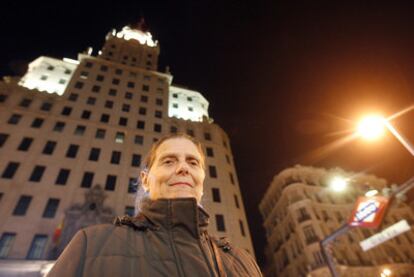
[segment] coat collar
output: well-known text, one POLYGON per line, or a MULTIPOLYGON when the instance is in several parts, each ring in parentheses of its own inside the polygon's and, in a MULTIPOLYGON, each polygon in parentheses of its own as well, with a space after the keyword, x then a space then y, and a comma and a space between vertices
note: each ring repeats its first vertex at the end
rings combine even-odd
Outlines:
POLYGON ((158 199, 154 201, 149 201, 142 206, 141 214, 145 216, 150 222, 157 226, 160 226, 168 230, 176 229, 184 229, 191 233, 194 237, 198 238, 203 231, 206 231, 209 220, 209 216, 205 210, 199 206, 194 198, 176 198, 174 199, 158 199))

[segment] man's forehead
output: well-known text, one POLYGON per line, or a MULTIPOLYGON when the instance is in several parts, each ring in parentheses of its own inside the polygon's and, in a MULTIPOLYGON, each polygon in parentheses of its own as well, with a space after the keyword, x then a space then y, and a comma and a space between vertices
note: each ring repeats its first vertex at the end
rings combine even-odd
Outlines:
POLYGON ((194 144, 194 143, 186 139, 176 138, 178 139, 170 139, 162 143, 158 148, 156 152, 158 158, 164 157, 167 156, 175 156, 180 155, 193 156, 198 158, 202 157, 201 156, 197 148, 194 144))

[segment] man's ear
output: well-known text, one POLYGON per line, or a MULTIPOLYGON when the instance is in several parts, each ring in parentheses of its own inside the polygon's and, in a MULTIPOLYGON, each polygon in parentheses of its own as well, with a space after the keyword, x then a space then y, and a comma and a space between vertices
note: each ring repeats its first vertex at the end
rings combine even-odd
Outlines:
POLYGON ((143 187, 145 191, 149 191, 148 176, 148 172, 146 170, 142 170, 140 173, 140 176, 141 184, 143 187))

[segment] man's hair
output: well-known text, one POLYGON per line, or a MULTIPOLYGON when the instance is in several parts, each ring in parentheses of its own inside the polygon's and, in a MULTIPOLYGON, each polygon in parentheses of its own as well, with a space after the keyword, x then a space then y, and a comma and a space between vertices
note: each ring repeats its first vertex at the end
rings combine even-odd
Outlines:
MULTIPOLYGON (((173 134, 167 135, 163 137, 153 144, 150 150, 147 154, 143 160, 141 164, 141 171, 145 171, 148 173, 153 165, 156 158, 156 152, 162 143, 170 139, 174 139, 181 138, 186 139, 192 142, 196 147, 201 157, 201 164, 203 169, 205 169, 205 156, 202 144, 196 139, 186 134, 180 133, 176 133, 178 134, 173 134)), ((142 181, 139 176, 138 180, 137 189, 135 200, 135 215, 137 215, 141 210, 143 206, 150 202, 149 193, 143 188, 142 181)))
POLYGON ((186 134, 180 133, 176 133, 178 134, 171 134, 163 137, 153 144, 150 150, 147 154, 143 160, 143 164, 142 162, 141 167, 143 170, 150 170, 156 158, 156 152, 162 143, 170 139, 182 138, 191 141, 196 147, 200 154, 202 167, 205 168, 205 156, 202 144, 196 139, 186 134))

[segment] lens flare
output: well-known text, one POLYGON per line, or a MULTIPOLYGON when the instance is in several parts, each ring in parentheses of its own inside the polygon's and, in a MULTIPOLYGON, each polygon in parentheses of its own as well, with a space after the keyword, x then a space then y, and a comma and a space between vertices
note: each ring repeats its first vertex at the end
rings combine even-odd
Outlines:
POLYGON ((368 140, 373 140, 383 135, 385 131, 385 126, 384 121, 386 120, 382 117, 378 116, 369 116, 365 118, 359 123, 357 130, 357 133, 362 137, 368 140))

